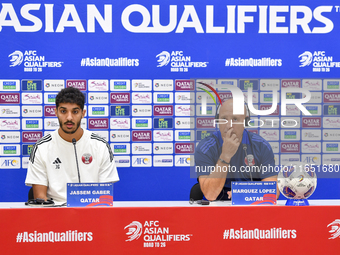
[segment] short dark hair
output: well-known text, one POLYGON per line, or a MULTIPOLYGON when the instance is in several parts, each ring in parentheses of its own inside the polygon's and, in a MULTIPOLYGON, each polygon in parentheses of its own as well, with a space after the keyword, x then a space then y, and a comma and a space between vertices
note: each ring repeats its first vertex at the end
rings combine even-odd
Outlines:
POLYGON ((62 89, 57 95, 56 98, 56 108, 58 109, 60 103, 74 103, 78 105, 83 111, 85 102, 85 97, 84 95, 79 89, 72 87, 62 89))

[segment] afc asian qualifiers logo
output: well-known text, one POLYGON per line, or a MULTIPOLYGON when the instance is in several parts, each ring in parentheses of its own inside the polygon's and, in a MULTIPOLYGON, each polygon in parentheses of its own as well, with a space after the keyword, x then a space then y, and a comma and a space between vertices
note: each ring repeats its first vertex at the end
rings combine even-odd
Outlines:
POLYGON ((329 230, 329 233, 331 233, 331 237, 328 238, 330 239, 334 239, 339 237, 340 235, 340 219, 337 219, 335 220, 331 223, 327 225, 327 227, 331 227, 331 230, 329 230))
POLYGON ((20 65, 23 61, 23 53, 20 51, 17 50, 15 51, 8 56, 9 57, 11 57, 10 61, 11 63, 10 67, 14 67, 20 65))
POLYGON ((88 153, 84 153, 82 156, 82 162, 85 164, 89 164, 91 163, 93 159, 92 155, 88 153))
POLYGON ((310 65, 313 59, 313 56, 311 52, 307 51, 305 51, 305 52, 299 55, 300 60, 301 64, 299 67, 303 67, 308 66, 310 65))
POLYGON ((170 61, 170 53, 166 51, 162 51, 161 53, 156 56, 156 58, 158 58, 157 62, 159 63, 157 67, 162 67, 168 65, 168 64, 170 61))
POLYGON ((133 221, 133 222, 126 226, 125 227, 124 229, 128 229, 128 232, 126 234, 128 237, 129 238, 124 241, 131 241, 139 239, 142 233, 142 225, 141 223, 137 221, 133 221))

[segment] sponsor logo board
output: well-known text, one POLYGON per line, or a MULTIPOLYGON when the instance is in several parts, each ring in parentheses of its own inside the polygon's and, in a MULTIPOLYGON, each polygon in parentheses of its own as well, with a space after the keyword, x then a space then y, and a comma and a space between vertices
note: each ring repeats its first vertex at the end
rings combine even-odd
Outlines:
POLYGON ((153 143, 153 153, 156 154, 173 154, 174 150, 174 147, 173 143, 153 143))
POLYGON ((14 132, 0 132, 0 143, 20 143, 21 137, 21 132, 17 131, 12 131, 14 132))
POLYGON ((148 155, 141 155, 137 156, 132 156, 132 166, 135 167, 151 167, 152 165, 152 156, 148 155))
POLYGON ((108 104, 109 102, 109 97, 108 93, 104 92, 100 93, 101 92, 95 93, 97 92, 89 92, 88 95, 88 103, 91 104, 108 104))
POLYGON ((130 129, 130 118, 111 118, 110 121, 110 129, 130 129))
POLYGON ((130 89, 130 80, 110 80, 110 90, 113 91, 129 91, 130 89))
POLYGON ((173 156, 168 155, 164 155, 160 156, 161 155, 156 155, 154 156, 153 157, 153 165, 156 167, 172 167, 173 165, 173 156))
POLYGON ((150 118, 132 118, 132 129, 151 129, 152 127, 152 119, 150 118))
POLYGON ((156 91, 173 91, 174 89, 174 87, 173 80, 154 80, 153 83, 153 90, 156 91))
POLYGON ((55 129, 59 128, 59 122, 57 118, 45 118, 44 121, 44 129, 47 130, 57 130, 55 129))
POLYGON ((20 91, 20 80, 0 80, 0 91, 20 91))
POLYGON ((153 133, 153 141, 160 142, 169 142, 174 140, 173 137, 173 131, 171 130, 154 130, 153 133))
POLYGON ((131 165, 131 161, 130 156, 115 156, 114 159, 117 167, 130 167, 131 165))
POLYGON ((132 116, 152 116, 152 106, 150 105, 132 105, 132 116))
POLYGON ((65 88, 65 81, 63 80, 44 80, 44 91, 59 91, 64 88, 65 88))
POLYGON ((150 143, 132 143, 131 147, 132 149, 132 154, 152 154, 152 144, 150 143))
POLYGON ((110 143, 111 149, 114 155, 119 154, 130 154, 130 143, 111 143, 111 145, 110 143))
POLYGON ((110 133, 110 142, 127 142, 131 141, 130 131, 125 131, 111 130, 110 133))
POLYGON ((43 135, 42 131, 23 131, 22 134, 22 142, 25 143, 35 143, 43 137, 43 135))

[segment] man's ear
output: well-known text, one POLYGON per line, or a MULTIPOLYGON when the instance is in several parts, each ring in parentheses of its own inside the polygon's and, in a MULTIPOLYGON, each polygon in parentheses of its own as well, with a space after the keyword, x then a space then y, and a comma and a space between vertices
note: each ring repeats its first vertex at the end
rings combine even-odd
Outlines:
POLYGON ((83 109, 82 117, 83 119, 86 113, 86 109, 83 109))

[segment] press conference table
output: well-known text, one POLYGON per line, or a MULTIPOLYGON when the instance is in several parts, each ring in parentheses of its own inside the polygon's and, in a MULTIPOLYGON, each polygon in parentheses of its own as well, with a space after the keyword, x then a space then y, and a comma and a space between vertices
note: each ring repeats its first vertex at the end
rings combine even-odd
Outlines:
POLYGON ((190 204, 186 201, 152 201, 114 202, 113 207, 69 208, 64 207, 44 208, 29 207, 21 203, 0 203, 0 234, 1 254, 144 254, 205 254, 215 252, 233 254, 271 254, 275 253, 304 254, 336 254, 340 248, 340 227, 340 200, 309 200, 310 206, 284 206, 285 201, 279 200, 277 206, 234 206, 229 202, 214 202, 209 205, 190 204))

